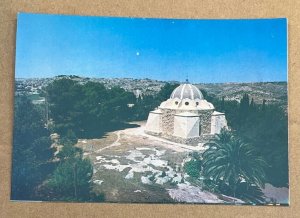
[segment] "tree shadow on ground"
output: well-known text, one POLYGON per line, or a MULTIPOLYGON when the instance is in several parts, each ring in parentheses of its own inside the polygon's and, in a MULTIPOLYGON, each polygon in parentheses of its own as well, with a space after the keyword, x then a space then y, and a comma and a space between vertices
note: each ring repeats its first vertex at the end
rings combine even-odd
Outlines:
POLYGON ((122 130, 130 128, 135 128, 140 127, 140 125, 131 123, 113 123, 108 125, 107 125, 105 129, 100 127, 101 128, 94 128, 90 130, 83 132, 79 135, 79 138, 93 139, 94 138, 102 138, 106 137, 108 132, 116 131, 118 130, 122 130))

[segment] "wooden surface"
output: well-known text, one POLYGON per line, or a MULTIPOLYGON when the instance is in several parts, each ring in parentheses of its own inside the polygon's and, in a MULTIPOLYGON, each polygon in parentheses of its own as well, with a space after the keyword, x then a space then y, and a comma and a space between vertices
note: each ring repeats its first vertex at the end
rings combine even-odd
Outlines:
POLYGON ((300 133, 299 129, 300 115, 299 111, 300 87, 300 0, 290 0, 226 0, 222 1, 206 0, 183 0, 179 1, 171 0, 134 0, 130 1, 120 0, 60 0, 0 0, 0 61, 1 65, 0 72, 0 218, 21 217, 29 218, 40 217, 149 217, 252 217, 300 217, 300 133), (289 49, 289 75, 288 79, 289 105, 289 154, 290 176, 290 207, 261 206, 231 206, 209 205, 189 205, 123 204, 89 203, 64 203, 10 202, 10 182, 12 139, 13 106, 14 69, 16 22, 16 15, 19 11, 24 12, 107 16, 136 17, 187 18, 253 18, 288 17, 289 49))

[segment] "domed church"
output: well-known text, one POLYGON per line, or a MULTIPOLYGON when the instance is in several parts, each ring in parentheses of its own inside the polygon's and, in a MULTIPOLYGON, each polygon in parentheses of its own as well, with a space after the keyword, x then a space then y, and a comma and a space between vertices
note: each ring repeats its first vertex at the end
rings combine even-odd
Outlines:
POLYGON ((227 122, 224 113, 217 112, 212 104, 204 99, 203 95, 199 89, 187 81, 185 83, 178 86, 172 93, 169 99, 161 103, 159 107, 155 110, 150 112, 147 121, 145 129, 145 133, 152 135, 159 136, 179 143, 190 144, 195 144, 207 142, 215 134, 220 133, 222 128, 227 128, 227 122))

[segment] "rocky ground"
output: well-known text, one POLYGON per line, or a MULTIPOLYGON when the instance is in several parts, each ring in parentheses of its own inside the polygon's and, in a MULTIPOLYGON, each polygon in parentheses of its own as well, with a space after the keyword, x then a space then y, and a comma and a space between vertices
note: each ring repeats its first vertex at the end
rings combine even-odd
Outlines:
POLYGON ((225 201, 220 199, 217 195, 204 191, 190 183, 188 175, 183 172, 183 165, 191 151, 196 150, 200 151, 204 149, 202 145, 196 147, 175 143, 152 136, 146 135, 143 130, 144 128, 144 122, 139 122, 140 127, 132 128, 111 132, 101 139, 80 139, 77 145, 84 149, 84 155, 92 160, 94 167, 94 174, 93 178, 94 186, 94 191, 98 193, 105 193, 105 199, 109 202, 179 202, 202 203, 222 203, 225 201))
MULTIPOLYGON (((148 135, 144 133, 144 128, 145 122, 138 122, 139 127, 131 128, 110 132, 100 139, 80 139, 77 146, 82 148, 84 152, 84 156, 91 159, 94 167, 94 174, 93 178, 94 190, 97 194, 104 193, 106 202, 133 202, 140 203, 144 202, 161 203, 171 203, 175 202, 196 203, 243 203, 243 201, 226 196, 221 195, 217 195, 201 189, 201 187, 194 185, 189 177, 183 170, 183 165, 189 158, 188 154, 195 150, 200 152, 204 150, 203 145, 193 146, 171 142, 157 137, 148 135)), ((275 193, 281 198, 287 198, 288 194, 288 189, 278 189, 270 185, 264 190, 269 198, 276 199, 275 193)))

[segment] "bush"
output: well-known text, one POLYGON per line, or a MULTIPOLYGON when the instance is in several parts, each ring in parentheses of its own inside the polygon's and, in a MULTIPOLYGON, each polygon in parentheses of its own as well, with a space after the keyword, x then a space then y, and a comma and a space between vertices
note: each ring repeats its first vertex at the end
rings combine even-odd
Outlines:
POLYGON ((75 134, 72 130, 68 130, 66 134, 67 135, 62 135, 62 136, 59 142, 61 144, 73 144, 73 145, 77 143, 78 141, 78 139, 75 134))
POLYGON ((89 200, 90 196, 91 186, 91 180, 93 173, 93 169, 91 164, 89 160, 85 159, 76 158, 74 159, 69 159, 65 161, 60 163, 54 172, 48 183, 48 188, 54 193, 57 200, 81 200, 86 201, 84 200, 89 200))
POLYGON ((193 159, 189 161, 184 164, 184 170, 187 174, 193 178, 198 178, 200 175, 201 167, 202 163, 201 165, 201 160, 197 159, 193 159))

